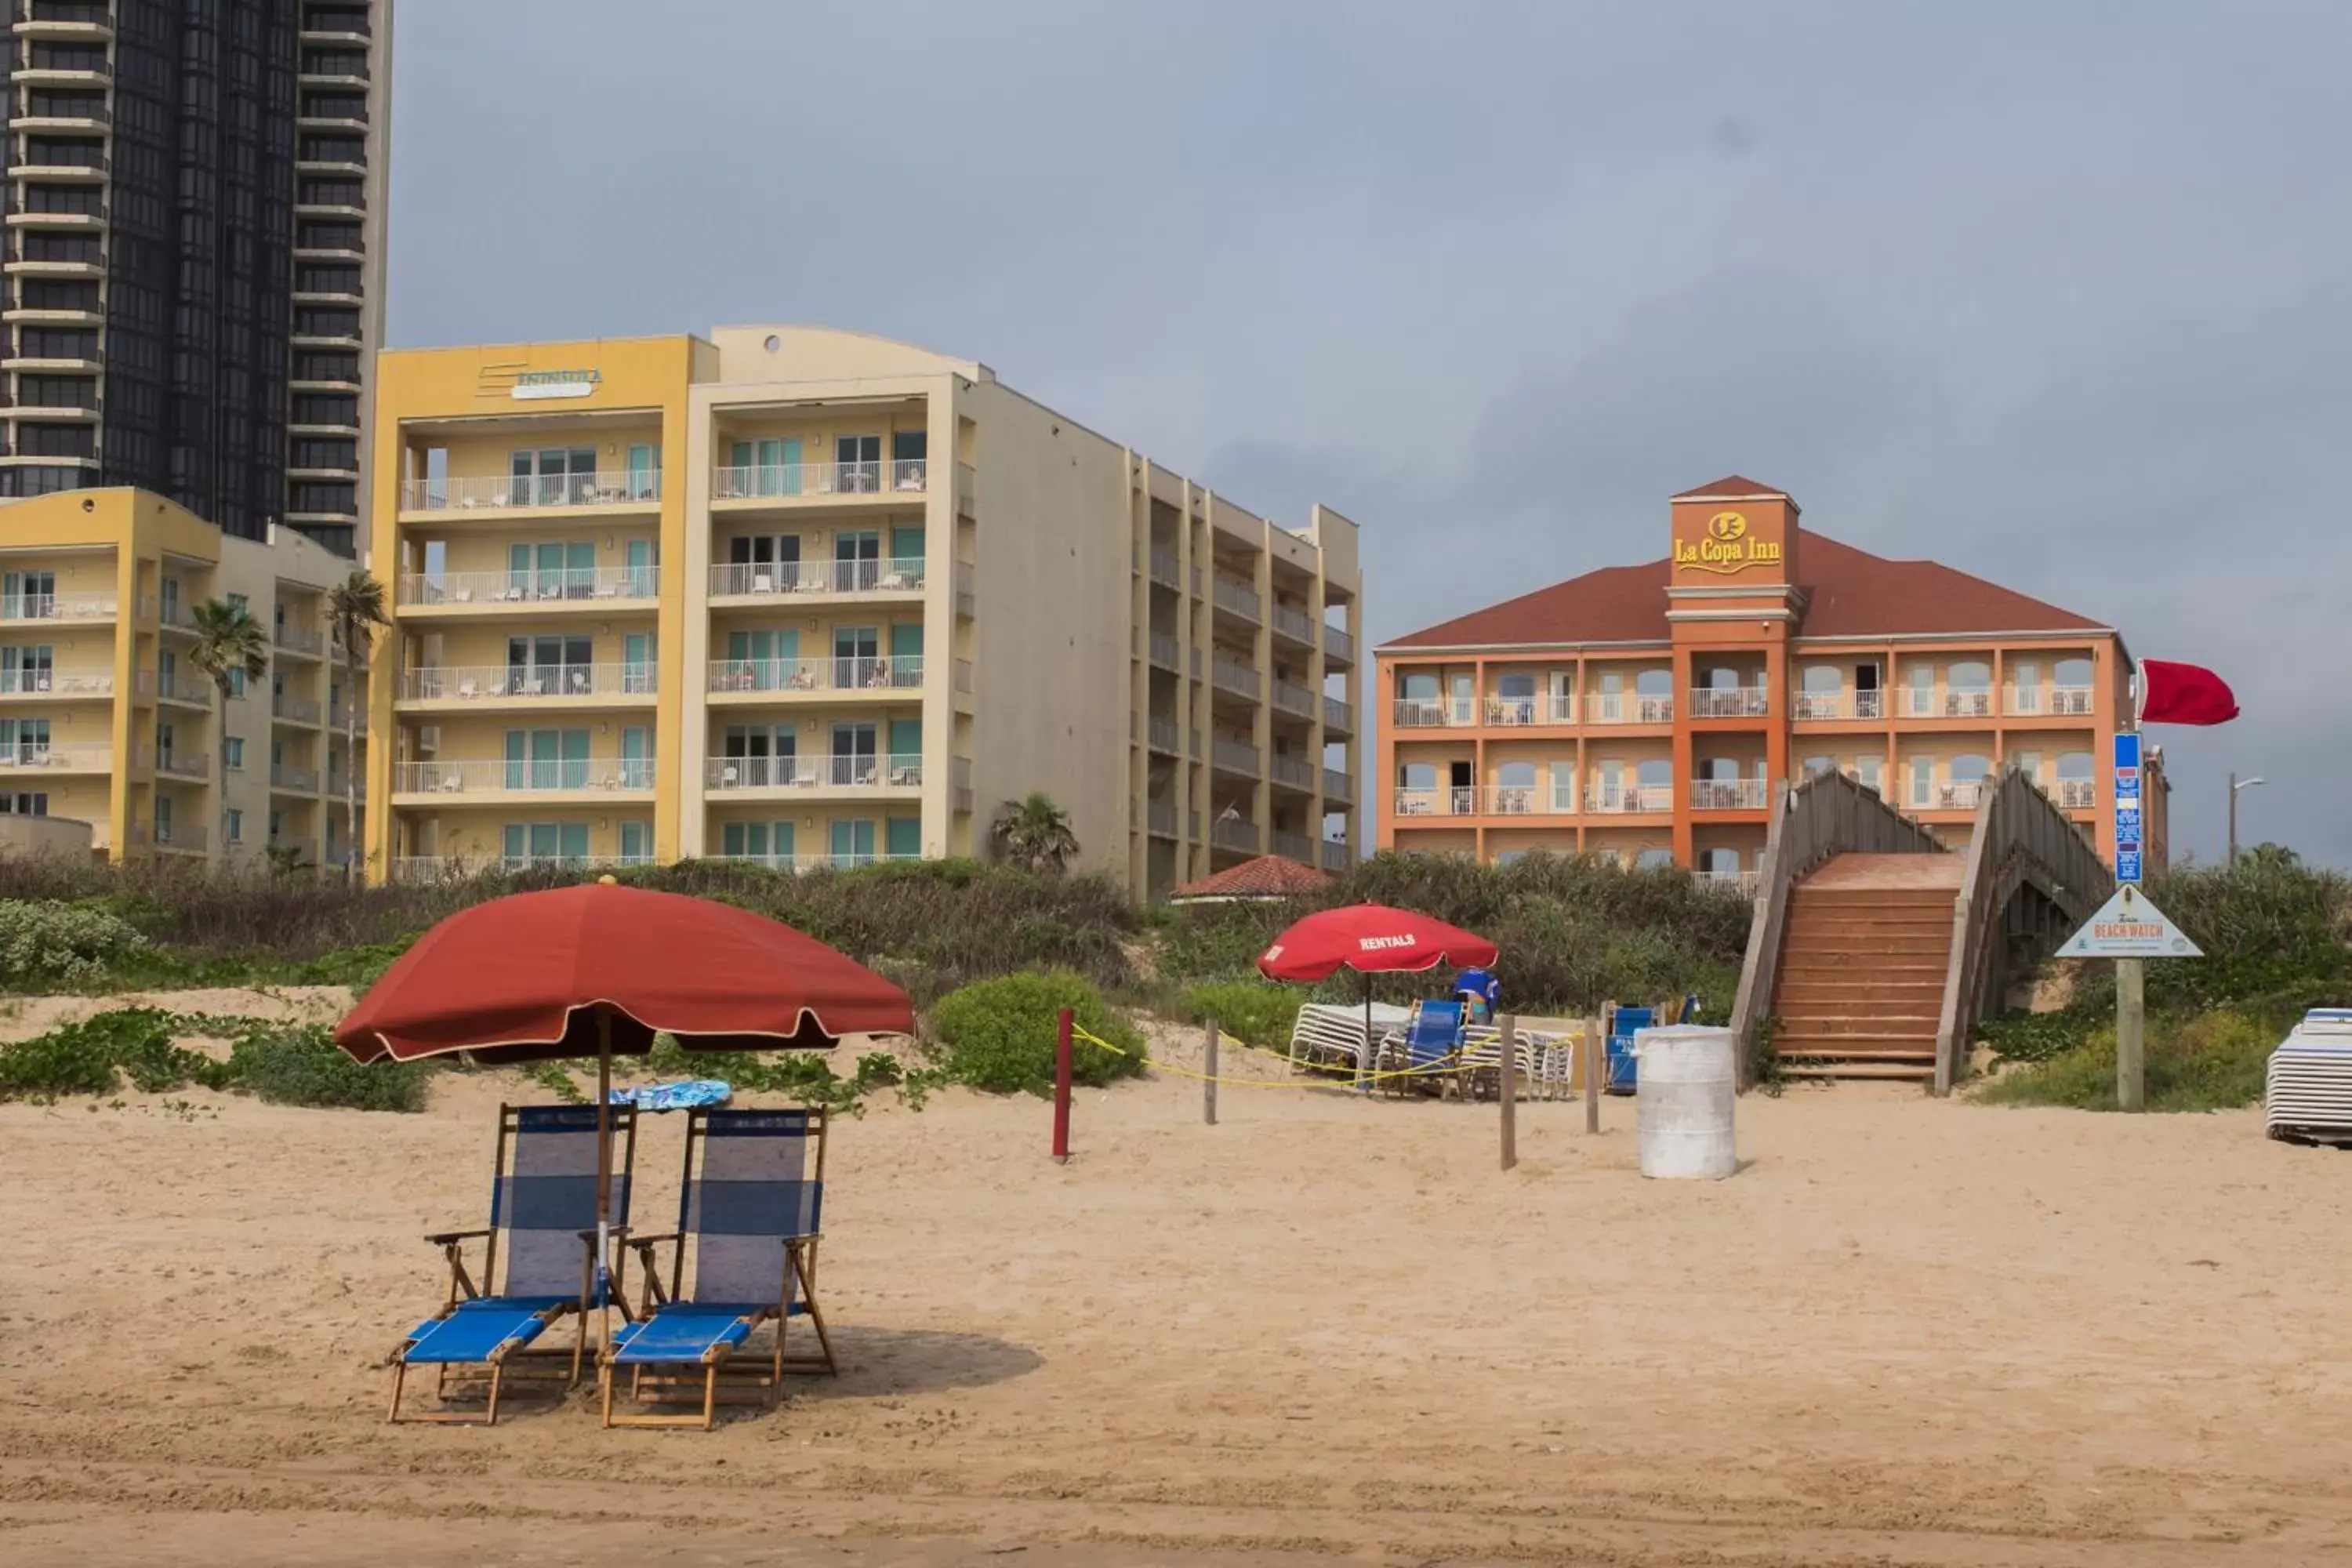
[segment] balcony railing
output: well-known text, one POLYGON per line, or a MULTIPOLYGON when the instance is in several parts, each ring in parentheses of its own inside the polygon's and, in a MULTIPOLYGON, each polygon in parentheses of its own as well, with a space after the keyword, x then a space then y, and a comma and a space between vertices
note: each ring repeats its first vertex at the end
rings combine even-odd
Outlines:
POLYGON ((1990 782, 1981 780, 1948 783, 1938 787, 1935 798, 1937 810, 1975 810, 1990 782))
POLYGON ((2004 711, 2011 716, 2037 716, 2044 710, 2043 696, 2040 686, 2010 686, 2004 691, 2004 711))
POLYGON ((1181 732, 1178 725, 1172 721, 1154 718, 1150 721, 1147 729, 1149 745, 1152 750, 1173 755, 1181 753, 1181 732))
POLYGON ((919 689, 922 682, 923 657, 919 655, 721 660, 711 660, 708 671, 709 691, 715 693, 919 689))
POLYGON ((319 700, 281 692, 273 693, 271 710, 273 717, 299 724, 317 724, 321 718, 322 707, 319 700))
POLYGON ((1155 666, 1173 671, 1180 668, 1180 652, 1177 638, 1164 634, 1153 633, 1149 639, 1150 660, 1155 666))
POLYGON ((1218 738, 1212 745, 1212 762, 1219 768, 1254 777, 1260 772, 1259 752, 1254 745, 1218 738))
POLYGON ((1248 585, 1217 574, 1212 574, 1212 599, 1215 605, 1254 622, 1259 620, 1262 615, 1261 600, 1254 589, 1248 585))
POLYGON ((816 852, 803 854, 721 854, 716 858, 736 864, 753 864, 773 871, 803 874, 824 871, 849 871, 877 865, 912 862, 921 858, 919 853, 869 852, 816 852))
POLYGON ((1396 700, 1392 705, 1392 722, 1399 729, 1445 728, 1470 724, 1474 710, 1467 700, 1406 698, 1396 700))
POLYGON ((1315 621, 1307 614, 1290 606, 1277 603, 1273 612, 1273 626, 1275 630, 1298 642, 1311 646, 1315 643, 1315 621))
POLYGON ((1321 792, 1328 798, 1351 804, 1355 798, 1355 789, 1352 775, 1343 771, 1326 768, 1321 773, 1321 792))
POLYGON ((111 772, 114 759, 110 746, 55 747, 29 745, 20 742, 13 745, 0 746, 0 770, 47 769, 62 772, 111 772))
POLYGON ((1742 779, 1699 779, 1691 782, 1691 805, 1695 810, 1760 810, 1767 805, 1769 781, 1758 778, 1742 779))
POLYGON ((389 875, 395 883, 425 883, 459 880, 492 874, 511 874, 547 869, 579 870, 652 865, 650 856, 546 854, 542 855, 463 857, 400 857, 389 861, 389 875))
POLYGON ((1691 717, 1696 719, 1764 717, 1769 712, 1769 691, 1761 687, 1717 688, 1696 688, 1689 693, 1691 717))
POLYGON ((1943 713, 1945 717, 1971 718, 1984 718, 1992 716, 1996 710, 1992 692, 1989 689, 1975 690, 1948 690, 1944 694, 1943 713))
POLYGON ((927 490, 928 470, 927 458, 841 462, 812 462, 724 467, 713 470, 712 500, 764 500, 839 495, 920 494, 927 490))
POLYGON ((1315 860, 1316 840, 1308 836, 1276 828, 1270 835, 1271 853, 1312 866, 1315 860))
POLYGON ((2061 808, 2074 810, 2094 808, 2097 805, 2095 780, 2062 780, 2056 784, 2056 800, 2061 808))
POLYGON ((478 476, 404 481, 400 505, 404 511, 515 508, 568 508, 654 504, 661 500, 662 478, 658 471, 611 471, 582 474, 528 476, 478 476))
POLYGON ((1302 759, 1276 752, 1268 759, 1268 775, 1273 781, 1309 792, 1314 788, 1317 772, 1313 764, 1302 759))
POLYGON ((1584 700, 1585 722, 1592 724, 1629 723, 1659 724, 1673 722, 1675 708, 1672 696, 1649 696, 1603 692, 1590 695, 1584 700))
POLYGON ((1149 571, 1151 581, 1172 589, 1179 588, 1181 580, 1179 560, 1173 552, 1153 549, 1149 553, 1149 571))
POLYGON ((1323 715, 1326 727, 1352 731, 1354 727, 1352 706, 1344 700, 1328 697, 1323 700, 1323 715))
POLYGON ((1177 837, 1177 810, 1173 804, 1156 801, 1147 802, 1147 826, 1150 833, 1167 837, 1177 837))
POLYGON ((404 700, 502 700, 610 697, 623 698, 653 697, 657 691, 657 666, 651 660, 635 663, 554 664, 523 667, 494 666, 443 666, 403 670, 397 694, 404 700))
POLYGON ((0 621, 98 620, 110 617, 116 615, 118 601, 115 595, 100 593, 47 594, 19 594, 0 595, 0 621))
POLYGON ((2055 687, 2052 692, 2051 713, 2060 715, 2090 715, 2093 710, 2093 689, 2089 687, 2055 687))
POLYGON ((1485 813, 1502 816, 1543 816, 1572 814, 1575 808, 1572 789, 1564 799, 1559 792, 1536 784, 1491 784, 1482 787, 1480 802, 1485 813))
POLYGON ((1753 894, 1759 883, 1759 875, 1757 871, 1709 869, 1695 873, 1696 879, 1702 886, 1745 894, 1753 894))
POLYGON ((1465 816, 1475 814, 1478 805, 1477 790, 1473 786, 1399 788, 1394 795, 1394 810, 1397 816, 1465 816))
POLYGON ((1273 684, 1273 703, 1276 708, 1309 719, 1314 715, 1316 693, 1308 688, 1277 678, 1273 684))
POLYGON ((651 564, 634 567, 528 570, 403 574, 398 581, 399 603, 411 606, 534 604, 565 601, 584 602, 652 599, 658 595, 659 567, 651 564))
POLYGON ((273 628, 273 643, 278 648, 316 656, 322 653, 325 644, 323 634, 317 630, 290 624, 279 624, 273 628))
POLYGON ((1884 691, 1874 689, 1834 692, 1798 692, 1793 699, 1795 717, 1800 720, 1879 720, 1885 715, 1884 691))
POLYGON ((1262 847, 1258 825, 1244 819, 1221 817, 1212 824, 1212 841, 1216 847, 1241 851, 1255 852, 1262 847))
POLYGON ((1257 670, 1221 653, 1212 659, 1212 680, 1216 687, 1254 699, 1260 695, 1261 686, 1257 670))
POLYGON ((315 771, 303 768, 273 764, 270 770, 270 784, 272 788, 303 794, 314 794, 318 788, 318 776, 315 771))
POLYGON ((656 764, 652 759, 573 758, 443 760, 396 763, 393 767, 394 793, 455 795, 474 793, 522 795, 583 791, 648 792, 655 788, 656 764))
POLYGON ((921 590, 926 581, 925 560, 920 557, 903 557, 887 560, 875 559, 718 564, 710 567, 709 592, 713 596, 755 596, 921 590))
POLYGON ((116 685, 112 673, 61 673, 47 669, 0 670, 0 696, 53 696, 63 698, 111 696, 116 685))
POLYGON ((1588 791, 1585 808, 1590 812, 1603 814, 1621 814, 1672 811, 1675 791, 1671 784, 1658 784, 1622 785, 1603 784, 1588 791))
POLYGON ((1344 841, 1324 840, 1319 847, 1320 863, 1323 869, 1337 872, 1344 872, 1352 866, 1354 858, 1351 847, 1344 841))
POLYGON ((162 700, 177 703, 209 707, 214 703, 217 689, 207 680, 174 674, 169 677, 158 676, 156 682, 157 692, 162 700))
POLYGON ((175 777, 203 780, 211 777, 211 761, 208 753, 175 748, 162 749, 156 759, 155 765, 157 772, 175 777))
POLYGON ((155 847, 180 851, 202 853, 207 848, 207 833, 201 825, 179 823, 171 825, 156 824, 152 834, 152 842, 155 847))
POLYGON ((705 788, 713 793, 774 788, 897 788, 919 786, 922 782, 922 764, 919 753, 877 755, 872 752, 786 757, 714 756, 706 758, 705 788))
POLYGON ((1326 623, 1323 628, 1325 651, 1329 658, 1353 662, 1355 646, 1353 637, 1344 629, 1326 623))

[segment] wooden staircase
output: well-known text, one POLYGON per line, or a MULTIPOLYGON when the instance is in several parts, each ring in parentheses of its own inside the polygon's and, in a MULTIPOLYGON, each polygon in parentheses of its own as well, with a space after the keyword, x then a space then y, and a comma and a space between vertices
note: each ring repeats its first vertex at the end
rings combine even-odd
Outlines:
POLYGON ((1840 854, 1791 888, 1771 1012, 1777 1016, 1776 1050, 1786 1076, 1932 1082, 1936 1079, 1938 1026, 1951 957, 1956 900, 1962 887, 1965 862, 1958 854, 1840 854))

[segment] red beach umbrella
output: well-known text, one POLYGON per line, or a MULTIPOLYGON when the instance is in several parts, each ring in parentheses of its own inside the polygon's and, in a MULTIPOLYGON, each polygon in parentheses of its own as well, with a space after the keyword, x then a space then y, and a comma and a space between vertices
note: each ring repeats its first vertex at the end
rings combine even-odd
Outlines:
POLYGON ((607 877, 599 882, 497 899, 457 912, 434 926, 377 981, 333 1032, 337 1045, 362 1063, 467 1052, 488 1063, 507 1063, 595 1056, 598 1061, 600 1268, 610 1197, 609 1079, 613 1055, 646 1055, 658 1030, 700 1050, 830 1049, 845 1032, 913 1032, 912 1005, 903 990, 822 942, 751 911, 700 899, 618 886, 607 877))
POLYGON ((1319 982, 1344 967, 1364 973, 1366 1056, 1360 1058, 1360 1079, 1368 1071, 1371 1036, 1371 973, 1422 972, 1443 965, 1485 968, 1496 963, 1499 949, 1492 942, 1429 917, 1381 905, 1367 903, 1330 909, 1303 918, 1279 934, 1256 962, 1261 973, 1276 981, 1319 982))

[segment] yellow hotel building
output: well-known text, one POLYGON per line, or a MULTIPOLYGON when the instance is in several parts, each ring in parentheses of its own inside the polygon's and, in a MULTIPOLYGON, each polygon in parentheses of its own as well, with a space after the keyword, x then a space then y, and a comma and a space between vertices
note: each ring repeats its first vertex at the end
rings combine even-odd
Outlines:
MULTIPOLYGON (((273 525, 263 542, 232 536, 167 500, 139 489, 68 490, 0 505, 0 816, 87 822, 89 847, 115 858, 150 855, 257 864, 272 847, 313 866, 341 862, 345 849, 346 724, 352 677, 325 623, 326 594, 350 574, 352 563, 292 531, 273 525), (261 681, 237 680, 227 700, 186 661, 196 605, 214 598, 241 604, 270 633, 269 672, 261 681)), ((17 848, 66 848, 76 838, 29 835, 19 821, 4 841, 17 848)))
POLYGON ((627 863, 720 856, 789 868, 982 853, 999 805, 1041 790, 1070 814, 1084 864, 1151 894, 1262 852, 1336 867, 1356 853, 1357 527, 1319 506, 1301 532, 1278 528, 1003 385, 986 365, 849 331, 755 325, 694 336, 386 352, 379 359, 371 562, 389 588, 394 623, 374 700, 373 875, 427 878, 498 865, 627 863))

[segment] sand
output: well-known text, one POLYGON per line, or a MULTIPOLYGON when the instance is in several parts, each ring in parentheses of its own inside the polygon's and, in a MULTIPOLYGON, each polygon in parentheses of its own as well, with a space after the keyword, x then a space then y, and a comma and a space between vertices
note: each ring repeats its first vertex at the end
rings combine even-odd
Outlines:
MULTIPOLYGON (((1289 1565, 1328 1561, 2163 1565, 2352 1562, 2352 1363, 2345 1324, 2347 1157, 2265 1142, 2253 1114, 2138 1119, 1982 1108, 1888 1092, 1811 1090, 1740 1102, 1741 1173, 1715 1185, 1640 1179, 1629 1103, 1612 1100, 1596 1139, 1575 1104, 1527 1107, 1517 1171, 1497 1173, 1493 1107, 1361 1102, 1341 1092, 1224 1092, 1222 1126, 1200 1126, 1198 1087, 1174 1078, 1080 1096, 1073 1164, 1046 1160, 1047 1107, 948 1093, 919 1114, 886 1104, 835 1131, 823 1283, 847 1373, 708 1433, 601 1432, 585 1405, 520 1404, 496 1430, 383 1426, 383 1355, 442 1289, 425 1230, 480 1222, 496 1100, 540 1096, 515 1079, 447 1076, 423 1116, 299 1110, 201 1094, 0 1109, 0 1530, 10 1562, 162 1563, 755 1563, 1289 1565)), ((641 1217, 672 1204, 681 1124, 668 1118, 641 1135, 641 1217)))

